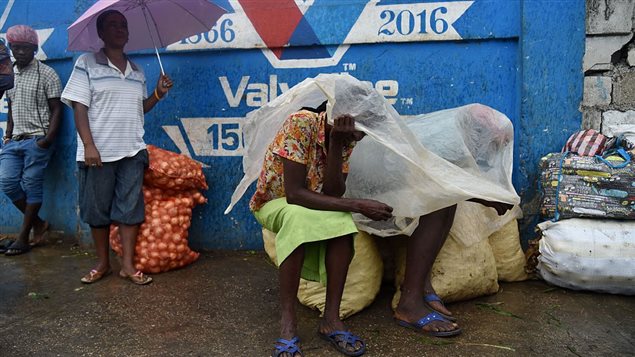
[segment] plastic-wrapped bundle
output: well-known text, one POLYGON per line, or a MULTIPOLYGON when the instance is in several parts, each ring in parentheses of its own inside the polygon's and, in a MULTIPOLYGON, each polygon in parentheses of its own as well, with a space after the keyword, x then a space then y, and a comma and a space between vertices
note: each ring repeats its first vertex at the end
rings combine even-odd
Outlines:
MULTIPOLYGON (((540 160, 542 193, 541 212, 545 217, 553 218, 557 214, 557 219, 580 217, 635 219, 635 173, 632 162, 621 168, 613 168, 594 157, 579 156, 570 154, 566 157, 561 153, 549 154, 540 160)), ((617 156, 611 156, 606 159, 615 165, 623 164, 624 160, 617 156)))
MULTIPOLYGON (((477 104, 420 115, 405 121, 406 126, 414 135, 414 142, 421 145, 417 150, 422 156, 412 165, 397 153, 398 147, 391 142, 383 144, 376 140, 362 140, 355 149, 351 158, 351 167, 347 182, 347 197, 372 197, 402 210, 405 214, 396 213, 396 217, 390 222, 376 222, 360 215, 354 215, 358 224, 371 233, 381 235, 410 234, 417 227, 417 220, 409 217, 415 217, 475 197, 493 201, 512 203, 515 193, 511 180, 513 157, 513 128, 511 122, 502 114, 488 107, 477 104), (416 196, 420 200, 412 200, 412 189, 420 190, 416 196), (398 206, 390 203, 393 198, 397 202, 398 206), (480 187, 470 187, 470 182, 480 187), (424 190, 436 190, 432 194, 424 190), (417 216, 410 214, 423 212, 417 216), (492 193, 498 189, 498 195, 492 193)), ((517 212, 502 219, 493 216, 491 222, 497 221, 497 225, 488 231, 481 231, 479 236, 487 236, 512 219, 520 216, 517 212)))
POLYGON ((511 122, 503 114, 482 105, 472 105, 417 117, 408 125, 388 102, 368 84, 360 81, 347 74, 321 74, 315 78, 305 80, 262 108, 248 114, 244 128, 245 148, 243 163, 245 175, 233 194, 227 214, 259 174, 267 147, 288 116, 304 106, 316 106, 328 99, 327 114, 330 122, 339 115, 348 114, 356 118, 356 129, 364 131, 367 135, 357 146, 353 152, 347 183, 346 197, 372 198, 393 206, 395 219, 386 226, 378 227, 361 215, 354 216, 361 229, 379 235, 410 234, 416 227, 416 220, 409 217, 418 217, 471 198, 515 204, 520 202, 511 182, 513 134, 511 122), (452 137, 453 147, 450 160, 440 157, 448 153, 448 137, 452 137), (442 135, 430 135, 438 125, 443 126, 442 135), (432 148, 440 143, 444 146, 432 148))
POLYGON ((621 294, 635 295, 635 237, 635 223, 628 221, 618 221, 574 218, 555 222, 547 221, 538 225, 542 232, 542 238, 539 244, 540 254, 538 268, 541 276, 550 283, 567 288, 579 290, 589 290, 621 294))

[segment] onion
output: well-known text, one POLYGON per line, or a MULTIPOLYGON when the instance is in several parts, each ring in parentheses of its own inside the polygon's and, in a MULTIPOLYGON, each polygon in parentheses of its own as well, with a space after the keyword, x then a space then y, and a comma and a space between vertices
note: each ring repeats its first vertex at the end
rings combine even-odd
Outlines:
MULTIPOLYGON (((156 273, 173 269, 189 264, 198 258, 198 254, 190 250, 187 244, 189 234, 188 230, 191 224, 192 208, 207 201, 199 191, 208 187, 200 164, 190 158, 148 145, 148 150, 150 157, 150 166, 144 173, 143 197, 145 205, 144 212, 146 218, 139 231, 135 248, 135 268, 147 273, 156 273)), ((109 238, 112 249, 121 256, 123 252, 118 227, 112 225, 109 238)))

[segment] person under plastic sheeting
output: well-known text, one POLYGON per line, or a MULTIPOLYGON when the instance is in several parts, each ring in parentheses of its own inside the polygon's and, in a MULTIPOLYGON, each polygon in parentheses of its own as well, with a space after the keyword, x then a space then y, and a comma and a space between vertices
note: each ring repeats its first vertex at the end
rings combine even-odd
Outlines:
MULTIPOLYGON (((326 283, 327 288, 325 312, 317 332, 345 355, 362 355, 365 351, 365 344, 362 339, 348 331, 339 317, 339 308, 349 264, 353 254, 352 236, 357 230, 351 212, 361 214, 378 222, 392 217, 392 207, 375 200, 343 197, 350 156, 356 143, 365 134, 355 129, 355 119, 347 115, 338 116, 330 126, 326 121, 326 102, 316 109, 304 108, 288 117, 267 150, 255 193, 250 202, 250 207, 259 222, 266 228, 276 233, 276 248, 280 270, 279 276, 282 314, 281 338, 275 343, 274 356, 295 356, 300 354, 299 339, 296 335, 295 301, 300 277, 310 280, 326 283)), ((447 236, 457 207, 453 205, 419 217, 419 224, 408 241, 407 268, 400 301, 394 316, 399 324, 433 336, 454 336, 461 332, 451 313, 436 296, 429 277, 432 265, 447 236)), ((475 199, 476 201, 495 208, 500 215, 512 206, 475 199)))
MULTIPOLYGON (((245 151, 243 158, 244 177, 236 188, 225 214, 229 213, 251 184, 258 179, 257 189, 249 205, 257 219, 265 228, 276 233, 276 252, 280 269, 280 283, 282 314, 281 338, 275 343, 274 356, 301 356, 296 329, 294 303, 299 277, 326 282, 326 308, 318 331, 342 354, 358 356, 367 350, 361 338, 350 333, 339 319, 337 312, 352 250, 349 236, 359 229, 381 236, 407 235, 408 239, 405 279, 401 287, 402 294, 395 312, 396 321, 401 325, 429 335, 444 337, 458 335, 461 330, 430 284, 430 270, 452 226, 457 202, 472 201, 494 208, 499 216, 520 202, 511 182, 513 150, 513 128, 508 118, 491 108, 476 104, 419 116, 406 122, 385 99, 370 86, 346 74, 321 74, 314 78, 306 79, 263 107, 248 114, 244 127, 245 151), (319 105, 318 110, 297 110, 304 105, 319 105), (340 135, 347 139, 332 140, 340 135)), ((491 233, 500 225, 516 217, 514 211, 493 222, 483 222, 478 229, 491 233)))

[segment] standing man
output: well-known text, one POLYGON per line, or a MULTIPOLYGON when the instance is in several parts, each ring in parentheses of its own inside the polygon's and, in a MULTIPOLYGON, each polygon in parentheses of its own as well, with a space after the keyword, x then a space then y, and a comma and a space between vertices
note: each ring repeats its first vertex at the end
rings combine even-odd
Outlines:
POLYGON ((151 110, 173 85, 168 75, 161 75, 153 92, 148 96, 145 76, 141 68, 131 61, 123 51, 128 39, 128 24, 123 14, 114 10, 108 10, 101 13, 96 20, 97 33, 105 45, 99 52, 86 54, 79 57, 62 95, 63 102, 73 108, 78 137, 77 153, 79 190, 79 203, 81 219, 90 226, 98 258, 98 264, 80 280, 84 283, 95 283, 110 272, 109 251, 109 226, 117 223, 122 240, 123 254, 120 276, 140 285, 151 283, 152 279, 135 269, 133 261, 138 230, 145 217, 142 187, 144 171, 148 164, 148 156, 144 139, 144 114, 151 110))
POLYGON ((38 216, 43 199, 43 176, 52 154, 54 141, 59 127, 61 111, 61 83, 59 77, 53 69, 34 58, 38 48, 38 37, 35 30, 26 25, 16 25, 7 30, 6 37, 15 60, 15 87, 7 92, 9 108, 6 133, 3 139, 3 147, 0 156, 0 189, 25 216, 17 240, 9 246, 4 254, 9 256, 22 254, 30 250, 29 239, 30 232, 33 228, 33 243, 36 244, 42 241, 49 225, 38 216))

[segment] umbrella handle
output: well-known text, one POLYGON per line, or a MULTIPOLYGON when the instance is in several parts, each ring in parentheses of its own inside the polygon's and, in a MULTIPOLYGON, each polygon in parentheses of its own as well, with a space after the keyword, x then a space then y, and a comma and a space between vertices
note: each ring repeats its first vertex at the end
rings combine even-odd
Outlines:
POLYGON ((164 75, 165 75, 164 69, 162 65, 162 62, 157 48, 155 45, 155 52, 158 59, 159 64, 160 66, 161 74, 164 75))

